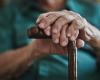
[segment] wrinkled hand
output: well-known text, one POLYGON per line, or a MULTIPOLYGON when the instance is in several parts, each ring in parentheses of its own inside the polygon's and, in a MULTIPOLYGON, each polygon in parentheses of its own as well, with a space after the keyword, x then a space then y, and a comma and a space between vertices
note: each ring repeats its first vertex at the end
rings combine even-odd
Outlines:
POLYGON ((39 57, 40 56, 41 57, 45 55, 54 54, 54 53, 61 54, 67 53, 67 47, 62 47, 59 45, 55 44, 49 39, 40 39, 33 41, 33 45, 32 43, 34 49, 33 50, 33 56, 35 56, 39 57), (35 52, 36 54, 37 55, 34 54, 35 52))
POLYGON ((84 39, 85 31, 84 33, 85 25, 87 22, 84 18, 83 18, 77 13, 71 11, 63 10, 65 11, 51 12, 45 13, 40 15, 38 19, 37 18, 37 23, 39 27, 39 28, 43 29, 46 35, 49 36, 51 35, 52 37, 53 42, 57 44, 60 44, 60 46, 67 46, 69 41, 69 40, 74 41, 76 41, 76 46, 79 48, 84 46, 84 39))

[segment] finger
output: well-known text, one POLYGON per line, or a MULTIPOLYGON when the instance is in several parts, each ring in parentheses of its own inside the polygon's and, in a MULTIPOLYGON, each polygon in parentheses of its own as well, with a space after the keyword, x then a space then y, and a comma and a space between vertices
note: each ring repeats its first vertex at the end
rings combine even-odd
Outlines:
POLYGON ((65 18, 61 16, 61 18, 60 16, 58 20, 57 18, 57 20, 53 26, 51 31, 52 33, 52 38, 54 43, 59 43, 59 39, 61 30, 64 25, 65 23, 66 25, 66 21, 67 22, 65 18))
POLYGON ((69 26, 69 28, 68 28, 66 33, 68 38, 69 37, 70 37, 74 35, 78 29, 77 25, 75 20, 73 21, 72 22, 69 26))
POLYGON ((40 15, 36 21, 36 23, 38 23, 45 17, 52 13, 55 13, 53 12, 47 12, 49 13, 44 13, 40 15))
POLYGON ((42 18, 46 17, 46 14, 41 14, 36 21, 37 25, 42 19, 42 18))
POLYGON ((53 34, 52 37, 52 41, 56 44, 60 43, 59 42, 60 33, 56 34, 53 34))
POLYGON ((76 42, 77 49, 78 48, 84 47, 84 43, 85 44, 83 40, 81 39, 77 39, 76 42))
MULTIPOLYGON (((90 41, 90 39, 91 39, 89 35, 87 35, 86 31, 83 30, 85 29, 81 29, 79 32, 79 34, 78 38, 79 38, 85 41, 90 41)), ((87 32, 89 32, 88 30, 87 32)))
POLYGON ((48 26, 46 25, 50 26, 48 25, 48 21, 47 17, 42 17, 41 21, 38 23, 39 27, 39 28, 44 29, 48 26))
POLYGON ((68 25, 64 25, 62 31, 61 30, 60 41, 60 45, 63 47, 67 45, 68 43, 68 38, 66 36, 66 30, 68 25))
POLYGON ((77 30, 75 34, 70 37, 70 39, 71 41, 75 41, 77 38, 79 34, 79 30, 77 30))
POLYGON ((52 35, 51 34, 51 27, 50 26, 48 27, 44 30, 44 33, 48 36, 52 35))
POLYGON ((64 25, 67 24, 67 19, 63 17, 65 16, 60 16, 55 23, 52 28, 52 32, 53 34, 57 34, 60 33, 61 30, 64 25))
POLYGON ((71 11, 64 10, 60 13, 63 14, 66 18, 68 22, 70 22, 74 20, 75 19, 75 15, 73 15, 69 12, 71 11))
POLYGON ((39 26, 41 29, 45 29, 46 28, 55 22, 56 20, 60 15, 55 13, 51 14, 48 14, 45 18, 44 16, 40 22, 39 21, 39 26))
POLYGON ((64 17, 59 17, 59 18, 55 23, 52 28, 51 33, 52 31, 52 38, 54 43, 59 43, 59 39, 61 30, 64 25, 64 23, 65 25, 67 21, 66 20, 64 17))

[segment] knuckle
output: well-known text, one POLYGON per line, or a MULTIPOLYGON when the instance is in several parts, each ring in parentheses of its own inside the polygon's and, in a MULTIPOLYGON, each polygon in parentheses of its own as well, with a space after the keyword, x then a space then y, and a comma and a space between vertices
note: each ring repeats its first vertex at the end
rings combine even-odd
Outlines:
POLYGON ((64 17, 66 16, 61 16, 57 21, 57 23, 61 26, 65 25, 67 22, 66 18, 64 17))
POLYGON ((51 19, 55 17, 55 16, 50 14, 51 15, 46 16, 50 19, 51 19))
POLYGON ((59 26, 59 22, 57 20, 54 25, 54 29, 57 29, 59 26))
POLYGON ((60 36, 59 32, 58 34, 53 34, 54 39, 55 38, 59 38, 60 36))
POLYGON ((69 13, 73 15, 74 14, 76 14, 72 11, 69 11, 69 13))
POLYGON ((66 21, 66 19, 64 15, 63 15, 58 19, 61 21, 66 21))
POLYGON ((78 13, 75 14, 79 17, 80 17, 82 16, 78 13))
POLYGON ((45 16, 45 14, 40 14, 39 18, 44 18, 45 16))

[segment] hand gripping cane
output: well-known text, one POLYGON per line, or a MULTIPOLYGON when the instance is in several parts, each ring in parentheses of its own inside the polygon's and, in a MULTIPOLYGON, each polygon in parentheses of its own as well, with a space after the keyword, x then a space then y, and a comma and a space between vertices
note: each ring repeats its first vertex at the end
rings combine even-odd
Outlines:
MULTIPOLYGON (((68 68, 69 74, 68 77, 69 75, 69 80, 77 80, 77 52, 76 43, 71 41, 70 41, 68 45, 68 68)), ((29 29, 28 30, 28 34, 29 38, 40 39, 50 39, 51 37, 50 36, 46 36, 44 32, 42 31, 44 30, 39 29, 39 28, 35 26, 29 29)))

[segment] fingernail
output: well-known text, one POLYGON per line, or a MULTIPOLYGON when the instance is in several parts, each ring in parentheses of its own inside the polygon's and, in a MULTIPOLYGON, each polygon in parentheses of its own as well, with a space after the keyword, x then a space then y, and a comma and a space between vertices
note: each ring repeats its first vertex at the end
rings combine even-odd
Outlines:
POLYGON ((67 45, 66 41, 63 41, 61 45, 64 46, 66 46, 67 45))
POLYGON ((57 29, 55 29, 54 28, 53 33, 57 33, 57 29))
POLYGON ((40 28, 44 28, 44 23, 40 23, 39 26, 40 28))
POLYGON ((47 36, 50 36, 50 32, 48 30, 46 33, 47 36))
POLYGON ((54 42, 54 43, 58 44, 56 43, 59 43, 59 39, 55 39, 54 42))
POLYGON ((72 35, 68 33, 67 36, 70 37, 72 35))
POLYGON ((76 39, 73 37, 71 37, 71 40, 74 41, 76 39))

